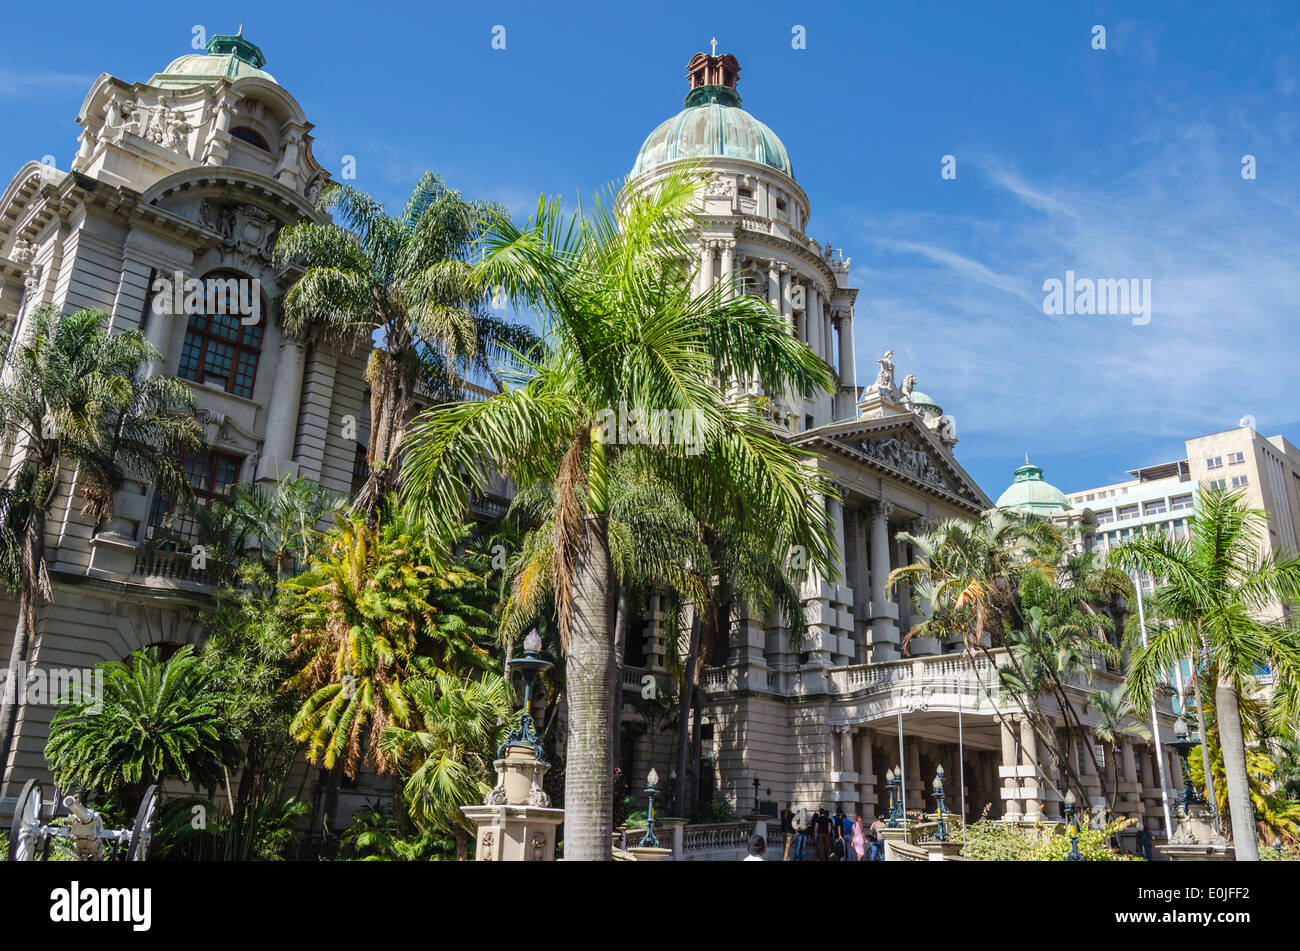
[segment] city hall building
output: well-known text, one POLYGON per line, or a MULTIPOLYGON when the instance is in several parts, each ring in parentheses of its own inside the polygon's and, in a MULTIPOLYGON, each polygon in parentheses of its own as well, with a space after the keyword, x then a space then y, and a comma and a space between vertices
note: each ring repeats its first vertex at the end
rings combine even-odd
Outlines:
MULTIPOLYGON (((818 353, 836 379, 833 393, 814 398, 788 393, 769 394, 792 443, 810 452, 835 489, 824 501, 837 541, 838 580, 813 579, 804 592, 811 635, 796 651, 780 618, 737 617, 702 678, 702 756, 712 763, 713 785, 742 812, 759 800, 875 816, 888 810, 887 772, 901 767, 908 809, 934 810, 930 787, 940 765, 945 771, 947 808, 976 819, 983 813, 1015 821, 1060 817, 1059 771, 1017 708, 1003 708, 991 662, 965 658, 961 643, 904 637, 923 618, 906 585, 886 591, 885 580, 893 569, 913 563, 916 555, 897 533, 918 534, 944 518, 976 518, 994 505, 956 459, 956 424, 935 399, 918 390, 915 375, 896 372, 889 348, 908 331, 871 308, 869 287, 862 296, 850 282, 850 258, 809 234, 813 203, 798 183, 789 151, 774 131, 741 107, 737 58, 699 53, 688 63, 686 107, 650 132, 634 161, 629 187, 643 187, 684 162, 701 168, 703 221, 697 244, 699 288, 722 281, 730 294, 758 294, 784 316, 791 332, 818 353), (874 379, 855 378, 856 345, 879 357, 874 379)), ((1168 751, 1132 736, 1120 742, 1120 811, 1164 831, 1162 773, 1172 802, 1182 777, 1168 751)), ((630 637, 624 659, 624 717, 636 718, 636 697, 646 673, 665 675, 663 616, 653 598, 640 637, 630 637)), ((998 504, 1031 512, 1040 494, 1050 496, 1049 516, 1090 531, 1091 521, 1027 464, 998 504)), ((619 747, 631 788, 639 788, 651 764, 649 739, 630 735, 619 747)), ((1068 688, 1087 725, 1095 725, 1083 702, 1087 691, 1111 688, 1121 680, 1097 657, 1092 679, 1068 688)), ((1076 744, 1077 766, 1092 789, 1092 806, 1104 805, 1092 759, 1076 744)), ((657 741, 653 765, 668 776, 671 742, 657 741)), ((1162 698, 1163 737, 1173 738, 1168 696, 1162 698)), ((1108 770, 1100 743, 1090 734, 1099 762, 1108 770)))
MULTIPOLYGON (((897 536, 949 518, 975 518, 993 504, 956 459, 956 423, 905 368, 896 371, 889 347, 906 334, 850 283, 850 258, 809 234, 813 208, 780 137, 741 106, 736 57, 699 53, 689 62, 686 107, 651 131, 633 164, 631 187, 643 187, 685 162, 702 169, 698 288, 723 282, 730 294, 754 294, 769 302, 830 369, 836 385, 828 395, 768 394, 791 443, 809 451, 835 490, 823 500, 836 537, 838 578, 812 578, 804 592, 811 636, 795 650, 780 618, 738 617, 703 674, 701 732, 716 791, 742 809, 753 800, 754 779, 769 801, 879 815, 887 805, 885 771, 901 766, 909 809, 934 808, 927 791, 939 765, 946 769, 950 810, 1028 820, 1059 816, 1056 771, 1015 709, 998 721, 996 674, 986 660, 972 666, 953 644, 905 636, 922 616, 906 587, 886 591, 885 577, 915 555, 897 536), (856 379, 856 344, 866 348, 874 377, 856 379)), ((356 488, 367 424, 366 354, 284 334, 273 308, 296 274, 274 266, 271 253, 278 230, 296 221, 326 222, 315 201, 329 177, 312 156, 312 125, 293 96, 265 71, 261 49, 239 35, 213 37, 205 52, 183 55, 145 83, 100 75, 79 110, 80 146, 67 170, 33 162, 21 168, 0 197, 0 318, 20 338, 35 307, 102 309, 115 330, 140 329, 164 356, 151 371, 179 377, 193 389, 208 448, 184 462, 199 499, 211 499, 237 480, 268 484, 286 472, 310 477, 340 495, 356 488), (177 276, 258 281, 261 321, 244 321, 241 314, 160 315, 151 296, 158 279, 177 276), (340 423, 347 416, 359 421, 355 437, 340 423)), ((149 546, 172 504, 151 485, 128 481, 116 494, 113 519, 96 525, 80 514, 76 473, 64 471, 47 525, 53 600, 40 609, 31 660, 43 667, 86 669, 147 646, 197 643, 212 585, 188 554, 149 546)), ((669 681, 662 611, 657 598, 630 632, 623 662, 624 718, 631 721, 645 674, 669 681)), ((1162 830, 1159 747, 1130 738, 1121 744, 1121 809, 1162 830)), ((42 757, 54 705, 23 704, 0 805, 5 818, 26 778, 49 776, 42 757)), ((640 788, 652 763, 667 777, 670 742, 629 736, 622 746, 630 788, 640 788)), ((16 619, 13 600, 0 601, 0 658, 8 658, 16 619)), ((1098 661, 1094 683, 1070 688, 1077 696, 1119 680, 1098 661)), ((1081 765, 1102 805, 1092 760, 1077 749, 1081 765)), ((14 446, 9 442, 0 463, 12 471, 14 446)), ((754 380, 731 380, 734 391, 752 391, 754 380)))

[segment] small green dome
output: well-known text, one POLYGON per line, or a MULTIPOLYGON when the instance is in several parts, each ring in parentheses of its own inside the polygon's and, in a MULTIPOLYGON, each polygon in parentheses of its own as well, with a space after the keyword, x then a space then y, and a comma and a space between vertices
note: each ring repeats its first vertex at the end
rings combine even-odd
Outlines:
POLYGON ((1027 514, 1049 516, 1069 511, 1072 507, 1065 494, 1042 478, 1042 468, 1027 463, 1016 469, 1014 481, 997 500, 996 507, 1000 509, 1011 509, 1027 514))
POLYGON ((162 72, 154 75, 149 81, 149 85, 165 88, 187 88, 223 80, 233 81, 252 76, 276 82, 273 76, 261 69, 266 60, 259 47, 242 37, 242 26, 238 35, 214 35, 206 45, 206 54, 192 53, 177 58, 162 72))
POLYGON ((910 396, 910 400, 913 405, 918 408, 930 408, 935 410, 942 415, 942 408, 933 398, 918 390, 913 390, 910 396))

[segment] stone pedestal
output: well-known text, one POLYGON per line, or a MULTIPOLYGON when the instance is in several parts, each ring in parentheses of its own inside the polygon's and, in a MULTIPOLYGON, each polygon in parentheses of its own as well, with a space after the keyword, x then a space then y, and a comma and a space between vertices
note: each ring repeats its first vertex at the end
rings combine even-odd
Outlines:
POLYGON ((494 762, 498 778, 497 786, 490 791, 484 805, 462 807, 462 812, 477 825, 475 860, 482 861, 555 861, 556 827, 564 820, 564 810, 551 808, 549 798, 541 787, 541 781, 550 764, 536 758, 534 748, 527 746, 511 746, 506 751, 506 756, 494 762))
POLYGON ((628 851, 635 856, 637 861, 663 861, 668 859, 672 854, 672 849, 667 848, 638 847, 629 848, 628 851))
POLYGON ((556 828, 564 819, 564 810, 523 805, 484 805, 462 807, 462 812, 477 824, 475 857, 477 861, 555 861, 556 828))
POLYGON ((938 841, 930 840, 920 844, 927 853, 928 861, 941 861, 950 860, 954 857, 959 855, 964 844, 956 841, 938 841))
POLYGON ((1227 843, 1225 839, 1214 831, 1209 807, 1202 803, 1180 804, 1176 808, 1174 819, 1175 829, 1173 835, 1159 850, 1172 861, 1222 861, 1235 859, 1235 848, 1227 843))

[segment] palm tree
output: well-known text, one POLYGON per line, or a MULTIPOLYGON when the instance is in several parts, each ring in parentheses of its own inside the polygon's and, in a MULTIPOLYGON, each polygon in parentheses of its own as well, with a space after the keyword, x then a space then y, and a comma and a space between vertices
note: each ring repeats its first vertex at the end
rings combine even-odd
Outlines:
MULTIPOLYGON (((1100 721, 1094 730, 1100 740, 1107 745, 1106 760, 1112 764, 1109 810, 1113 813, 1116 807, 1119 779, 1118 747, 1123 735, 1135 735, 1147 741, 1152 734, 1136 720, 1130 701, 1124 695, 1124 687, 1120 685, 1108 691, 1098 690, 1090 695, 1088 704, 1098 715, 1100 721)), ((1127 780, 1131 782, 1135 777, 1129 776, 1127 780)))
POLYGON ((528 329, 501 321, 484 310, 485 286, 471 271, 471 261, 484 217, 496 211, 489 203, 466 201, 430 171, 417 184, 400 215, 389 215, 381 203, 351 186, 333 183, 321 193, 320 207, 333 208, 348 230, 335 224, 319 225, 305 221, 285 227, 277 238, 276 259, 281 265, 293 262, 306 269, 283 299, 284 326, 289 333, 302 336, 315 328, 351 346, 368 346, 375 341, 364 376, 370 387, 370 432, 367 450, 368 478, 353 504, 373 522, 393 481, 400 443, 422 385, 436 392, 457 392, 457 371, 488 368, 488 358, 500 354, 502 345, 528 346, 534 338, 528 329))
MULTIPOLYGON (((1085 728, 1066 685, 1080 676, 1091 676, 1084 657, 1096 653, 1118 662, 1118 653, 1106 637, 1113 624, 1097 607, 1113 577, 1074 587, 1074 579, 1088 579, 1093 569, 1061 557, 1068 539, 1046 519, 1011 511, 991 510, 974 523, 957 518, 940 522, 929 534, 899 533, 899 539, 912 545, 918 556, 914 563, 892 571, 887 584, 910 583, 914 599, 930 607, 930 616, 910 632, 907 637, 961 637, 970 653, 989 654, 1001 646, 1008 664, 997 666, 1002 693, 1016 701, 1025 712, 1039 742, 1051 751, 1068 785, 1086 802, 1087 794, 1071 750, 1085 728), (1064 726, 1064 743, 1052 726, 1052 712, 1043 708, 1043 696, 1052 696, 1064 726)), ((1092 758, 1105 792, 1106 783, 1090 742, 1081 747, 1092 758)), ((993 714, 1008 729, 1013 729, 995 704, 993 714)))
POLYGON ((1134 708, 1149 711, 1166 672, 1188 655, 1200 657, 1208 680, 1214 684, 1214 701, 1225 769, 1226 793, 1237 860, 1258 861, 1258 848, 1248 780, 1241 699, 1265 664, 1274 670, 1276 691, 1266 719, 1273 735, 1292 737, 1300 707, 1300 628, 1260 618, 1280 601, 1300 601, 1300 556, 1288 553, 1261 555, 1267 527, 1267 513, 1246 506, 1243 491, 1229 491, 1206 482, 1201 487, 1185 540, 1158 534, 1138 537, 1116 550, 1116 561, 1127 570, 1136 570, 1153 578, 1158 586, 1152 598, 1161 616, 1177 623, 1151 632, 1147 645, 1136 650, 1130 659, 1128 687, 1134 708))
POLYGON ((418 715, 418 726, 411 730, 390 724, 380 736, 379 745, 409 775, 404 787, 404 798, 417 827, 455 835, 458 858, 465 858, 467 834, 473 827, 461 811, 462 806, 481 803, 491 786, 492 761, 510 715, 513 695, 509 684, 499 675, 488 671, 471 678, 440 671, 429 678, 423 678, 407 687, 413 706, 418 715))
POLYGON ((138 795, 148 786, 172 777, 197 786, 216 786, 222 779, 224 766, 234 765, 240 759, 239 736, 231 724, 222 685, 192 654, 192 645, 184 645, 165 661, 160 661, 157 647, 132 653, 129 664, 113 663, 102 665, 104 675, 102 697, 75 697, 53 717, 45 755, 59 787, 106 792, 125 788, 138 795))
MULTIPOLYGON (((175 378, 143 375, 147 364, 161 356, 139 331, 106 332, 107 314, 86 309, 67 316, 52 307, 32 311, 30 331, 11 353, 0 383, 0 417, 15 439, 15 467, 8 480, 4 521, 18 539, 17 622, 7 669, 16 670, 25 665, 35 637, 38 608, 52 597, 45 555, 45 522, 65 467, 76 472, 82 495, 81 510, 97 523, 113 515, 113 494, 128 477, 153 484, 176 499, 189 495, 190 487, 179 460, 202 445, 201 429, 193 416, 195 402, 188 386, 175 378)), ((6 690, 0 701, 0 779, 2 783, 16 724, 17 706, 6 690)))
POLYGON ((721 283, 698 297, 692 291, 697 174, 687 170, 662 180, 649 190, 626 189, 617 201, 599 200, 566 224, 557 204, 544 198, 523 230, 500 217, 488 227, 485 258, 474 269, 482 284, 493 285, 542 314, 546 350, 524 357, 513 387, 485 401, 434 407, 412 424, 402 483, 403 494, 443 537, 453 537, 466 503, 466 478, 482 489, 494 471, 508 473, 519 485, 550 484, 555 501, 553 590, 566 666, 568 737, 565 779, 566 859, 609 859, 611 843, 613 765, 609 730, 614 669, 609 467, 613 456, 638 454, 668 482, 680 485, 695 471, 706 472, 718 507, 725 498, 758 501, 820 542, 810 548, 811 561, 829 576, 830 531, 818 492, 827 487, 781 437, 758 399, 728 398, 718 379, 758 377, 767 392, 824 391, 830 386, 830 371, 789 330, 769 305, 753 296, 730 299, 721 283), (627 411, 675 413, 682 437, 642 441, 643 428, 622 441, 610 419, 627 411))

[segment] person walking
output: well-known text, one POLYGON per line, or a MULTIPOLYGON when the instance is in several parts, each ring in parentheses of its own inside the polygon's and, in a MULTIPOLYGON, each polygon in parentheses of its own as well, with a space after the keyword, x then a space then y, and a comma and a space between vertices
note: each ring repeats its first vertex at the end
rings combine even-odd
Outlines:
POLYGON ((813 820, 813 828, 817 849, 818 861, 828 861, 831 853, 831 822, 827 808, 821 807, 813 820))
POLYGON ((788 804, 780 816, 783 846, 782 857, 783 862, 790 861, 791 853, 795 838, 795 831, 793 823, 794 813, 788 804))
POLYGON ((836 822, 843 851, 841 858, 845 861, 857 861, 852 849, 853 819, 843 811, 843 805, 837 808, 836 822))
POLYGON ((878 836, 874 828, 867 831, 867 861, 885 861, 884 841, 883 837, 878 836))
POLYGON ((851 836, 852 854, 856 857, 852 859, 859 862, 864 861, 867 843, 866 834, 862 822, 861 816, 859 815, 854 817, 851 836))
POLYGON ((795 835, 794 861, 804 861, 810 822, 806 808, 801 807, 794 817, 793 824, 795 835))

